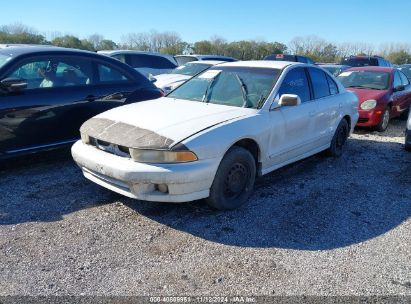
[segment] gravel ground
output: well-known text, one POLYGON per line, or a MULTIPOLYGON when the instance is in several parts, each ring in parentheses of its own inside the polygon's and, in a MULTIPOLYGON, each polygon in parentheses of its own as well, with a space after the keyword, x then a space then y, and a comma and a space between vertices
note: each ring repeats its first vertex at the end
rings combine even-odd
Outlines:
POLYGON ((0 295, 234 295, 411 295, 411 154, 403 149, 405 122, 394 119, 386 133, 358 131, 349 139, 344 155, 338 160, 317 155, 281 169, 259 179, 249 204, 236 211, 224 212, 211 210, 201 201, 175 205, 135 201, 112 193, 84 179, 67 151, 40 154, 26 158, 3 163, 0 172, 0 295))

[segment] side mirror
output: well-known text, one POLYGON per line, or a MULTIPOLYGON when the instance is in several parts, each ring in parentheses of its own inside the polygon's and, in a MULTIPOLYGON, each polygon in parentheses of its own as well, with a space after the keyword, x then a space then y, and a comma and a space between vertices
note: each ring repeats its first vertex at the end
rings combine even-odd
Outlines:
POLYGON ((9 77, 11 78, 6 78, 0 81, 0 87, 10 92, 15 92, 20 91, 26 88, 27 88, 27 82, 24 80, 20 78, 19 78, 9 77))
POLYGON ((301 100, 299 96, 298 95, 290 94, 283 94, 280 98, 279 103, 277 103, 281 106, 296 106, 301 104, 301 100))
POLYGON ((404 85, 398 85, 398 86, 394 88, 394 92, 402 91, 406 88, 405 87, 404 85))

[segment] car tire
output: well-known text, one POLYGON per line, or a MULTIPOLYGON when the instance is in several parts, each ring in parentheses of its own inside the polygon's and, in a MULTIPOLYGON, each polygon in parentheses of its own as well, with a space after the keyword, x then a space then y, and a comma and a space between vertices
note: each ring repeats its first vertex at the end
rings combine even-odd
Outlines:
POLYGON ((380 123, 374 128, 379 132, 384 132, 387 128, 389 123, 390 117, 390 108, 388 107, 386 107, 382 116, 380 123))
POLYGON ((342 119, 337 127, 333 137, 331 141, 330 147, 326 150, 326 154, 329 156, 334 157, 340 157, 342 154, 344 145, 348 137, 349 133, 349 127, 348 123, 346 119, 342 119))
POLYGON ((252 154, 247 150, 241 147, 234 146, 228 150, 221 162, 216 173, 213 183, 210 189, 210 194, 206 201, 213 208, 220 210, 229 210, 237 208, 243 205, 248 199, 253 191, 256 174, 256 162, 252 154))

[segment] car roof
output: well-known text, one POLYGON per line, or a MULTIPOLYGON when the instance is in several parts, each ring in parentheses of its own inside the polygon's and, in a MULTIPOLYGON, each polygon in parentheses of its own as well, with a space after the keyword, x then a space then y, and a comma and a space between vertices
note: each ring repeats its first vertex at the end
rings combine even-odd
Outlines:
POLYGON ((390 67, 374 66, 364 66, 362 67, 354 67, 350 68, 347 70, 345 71, 374 71, 387 72, 391 72, 397 68, 390 67))
POLYGON ((53 46, 29 46, 31 47, 25 46, 12 46, 14 47, 10 47, 0 48, 0 54, 5 54, 13 57, 26 54, 36 53, 47 52, 47 53, 54 52, 84 53, 89 54, 95 54, 94 52, 83 50, 69 48, 65 48, 53 46))
POLYGON ((140 54, 145 55, 158 56, 166 58, 172 61, 173 62, 175 62, 175 60, 173 56, 172 55, 155 52, 140 51, 134 50, 100 50, 102 51, 98 51, 97 53, 105 55, 109 55, 126 54, 140 54))
POLYGON ((254 61, 244 61, 228 62, 220 64, 219 66, 223 66, 242 67, 248 67, 265 68, 282 69, 290 65, 303 65, 303 63, 297 62, 282 61, 262 60, 258 60, 254 61))

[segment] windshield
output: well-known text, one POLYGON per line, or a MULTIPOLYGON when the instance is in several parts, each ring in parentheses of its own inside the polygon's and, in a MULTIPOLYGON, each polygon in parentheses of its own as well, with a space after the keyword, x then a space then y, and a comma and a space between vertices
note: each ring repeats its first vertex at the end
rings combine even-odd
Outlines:
POLYGON ((184 64, 186 65, 179 66, 171 71, 170 73, 173 74, 179 74, 189 76, 194 76, 203 71, 207 69, 213 65, 211 64, 207 64, 189 63, 184 64))
POLYGON ((167 97, 197 101, 231 106, 253 108, 257 108, 261 106, 271 91, 276 80, 281 70, 276 69, 245 67, 213 67, 196 76, 170 93, 167 97))
POLYGON ((6 55, 0 54, 0 68, 8 62, 11 58, 11 57, 6 55))
POLYGON ((340 80, 344 87, 349 88, 361 88, 381 90, 387 90, 389 86, 389 79, 390 73, 386 72, 374 71, 347 71, 340 74, 337 78, 340 80))
POLYGON ((401 70, 406 76, 406 77, 410 79, 411 77, 411 66, 406 66, 408 67, 400 67, 399 70, 401 70))
POLYGON ((193 61, 197 61, 199 60, 195 57, 191 56, 175 56, 175 58, 179 66, 182 65, 187 64, 185 63, 193 61))

